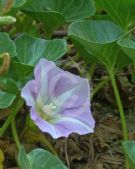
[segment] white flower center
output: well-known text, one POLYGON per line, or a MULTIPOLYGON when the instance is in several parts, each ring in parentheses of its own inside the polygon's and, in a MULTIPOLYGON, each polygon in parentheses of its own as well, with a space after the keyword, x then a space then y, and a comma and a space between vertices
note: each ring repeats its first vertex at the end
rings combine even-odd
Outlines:
POLYGON ((47 115, 51 115, 54 111, 56 108, 56 106, 52 103, 48 104, 50 105, 45 105, 43 108, 44 113, 49 114, 47 115))

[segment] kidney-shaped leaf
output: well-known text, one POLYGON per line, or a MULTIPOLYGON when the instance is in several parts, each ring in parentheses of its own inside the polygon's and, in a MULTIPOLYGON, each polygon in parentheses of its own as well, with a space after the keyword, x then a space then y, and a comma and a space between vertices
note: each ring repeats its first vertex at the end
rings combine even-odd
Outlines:
POLYGON ((23 34, 15 40, 15 42, 17 50, 17 57, 18 59, 21 63, 33 66, 38 62, 40 58, 45 58, 49 60, 54 61, 61 57, 62 56, 67 52, 67 46, 66 41, 61 39, 47 40, 39 38, 35 38, 29 35, 25 34, 23 34))
POLYGON ((135 169, 135 141, 127 141, 123 142, 123 147, 124 151, 127 156, 129 160, 130 167, 133 169, 135 169))
POLYGON ((13 102, 16 96, 15 94, 5 93, 7 92, 0 91, 0 109, 3 109, 8 107, 11 106, 11 105, 13 102))
MULTIPOLYGON (((92 55, 102 62, 102 63, 108 67, 110 67, 114 66, 115 63, 117 58, 118 51, 119 51, 117 47, 116 42, 123 33, 123 30, 118 26, 114 23, 110 21, 105 21, 99 20, 101 21, 79 21, 71 24, 68 34, 75 43, 79 44, 79 47, 82 46, 82 48, 85 52, 86 50, 87 55, 91 56, 92 55)), ((89 61, 91 61, 92 57, 91 58, 90 56, 89 61)), ((85 53, 84 56, 85 58, 85 53)))
POLYGON ((1 33, 0 31, 0 54, 5 53, 9 53, 10 56, 16 56, 16 48, 14 42, 12 41, 7 33, 1 33))
POLYGON ((89 17, 95 14, 95 9, 94 4, 92 0, 84 0, 86 1, 78 0, 48 0, 42 0, 42 2, 37 0, 28 0, 25 6, 26 6, 26 9, 32 11, 53 11, 61 13, 64 17, 65 17, 66 21, 70 22, 72 21, 81 19, 89 17))
POLYGON ((70 22, 81 19, 90 17, 90 16, 94 15, 95 11, 93 0, 84 0, 86 1, 78 0, 42 0, 42 2, 38 0, 28 0, 23 9, 26 13, 38 21, 42 22, 45 26, 46 34, 50 37, 54 30, 55 30, 64 23, 66 22, 70 22))
POLYGON ((53 155, 49 152, 45 150, 41 149, 35 149, 37 150, 33 150, 29 155, 28 153, 28 157, 31 162, 33 169, 54 169, 52 168, 59 169, 67 169, 67 168, 57 157, 53 155))
POLYGON ((19 153, 19 159, 18 159, 20 167, 22 168, 20 169, 67 169, 67 168, 57 157, 53 155, 49 152, 43 149, 38 148, 33 150, 28 154, 27 155, 24 149, 24 147, 21 147, 19 153))
POLYGON ((7 92, 5 93, 15 94, 15 96, 18 92, 18 89, 14 80, 8 77, 1 76, 0 79, 0 83, 2 87, 3 85, 4 93, 7 92))
POLYGON ((14 80, 19 81, 17 80, 21 81, 27 76, 33 72, 33 69, 34 67, 30 65, 21 63, 20 62, 12 61, 10 65, 10 70, 9 71, 10 75, 14 80))
POLYGON ((25 150, 24 146, 21 146, 19 150, 18 160, 19 166, 20 164, 21 169, 32 169, 32 167, 31 163, 28 158, 25 150))
POLYGON ((108 14, 112 17, 112 19, 124 29, 128 29, 127 28, 135 23, 135 9, 134 11, 135 7, 135 0, 117 0, 117 2, 114 0, 96 0, 96 2, 98 2, 101 7, 103 7, 108 14))
POLYGON ((135 82, 135 41, 131 38, 133 37, 130 36, 122 38, 117 42, 118 44, 126 55, 130 58, 131 62, 129 63, 132 63, 134 67, 132 74, 132 81, 135 82))
POLYGON ((27 14, 36 20, 43 23, 44 27, 44 30, 46 34, 46 37, 49 38, 52 36, 53 32, 66 22, 66 21, 63 15, 58 12, 50 11, 51 12, 45 11, 46 12, 41 11, 35 12, 37 11, 32 12, 34 11, 25 11, 26 15, 27 14))
POLYGON ((131 58, 134 63, 135 61, 135 41, 133 40, 129 37, 125 37, 121 39, 117 42, 125 53, 131 58))

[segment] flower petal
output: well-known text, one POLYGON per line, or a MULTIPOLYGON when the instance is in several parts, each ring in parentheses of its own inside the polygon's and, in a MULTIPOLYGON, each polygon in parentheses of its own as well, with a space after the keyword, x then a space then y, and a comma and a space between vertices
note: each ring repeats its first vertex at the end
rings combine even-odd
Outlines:
POLYGON ((61 107, 65 109, 70 108, 70 109, 72 108, 85 106, 90 104, 90 95, 88 81, 86 79, 82 79, 76 84, 72 84, 72 87, 67 90, 63 93, 57 97, 53 98, 55 97, 52 98, 53 102, 57 107, 61 107))
POLYGON ((48 96, 50 96, 49 92, 50 82, 56 75, 58 73, 62 71, 63 70, 61 70, 52 62, 45 59, 40 59, 39 63, 36 66, 34 72, 35 78, 37 89, 38 96, 36 102, 37 100, 37 102, 40 106, 44 106, 47 101, 48 101, 50 97, 48 96))
POLYGON ((55 129, 57 134, 56 138, 63 137, 61 136, 67 137, 72 133, 77 133, 81 135, 86 134, 92 133, 94 132, 93 128, 92 128, 87 124, 86 124, 82 121, 81 120, 69 117, 63 117, 65 118, 61 118, 59 122, 56 124, 55 125, 55 129))
POLYGON ((28 82, 24 87, 21 92, 22 99, 23 97, 26 101, 26 104, 29 106, 34 106, 35 104, 35 99, 36 95, 35 88, 35 82, 36 81, 32 80, 28 82))
POLYGON ((44 106, 45 103, 48 98, 48 81, 47 70, 49 67, 49 66, 42 58, 36 66, 34 71, 35 77, 36 87, 37 87, 36 89, 38 94, 36 100, 37 104, 41 106, 44 106))
POLYGON ((89 104, 90 100, 89 101, 90 94, 89 90, 90 91, 89 87, 88 80, 72 74, 66 71, 64 71, 57 67, 53 62, 45 60, 46 59, 41 59, 37 65, 34 72, 35 76, 35 80, 37 84, 38 95, 37 100, 38 104, 42 106, 50 99, 60 103, 62 105, 67 107, 65 108, 68 108, 75 104, 77 108, 78 107, 85 103, 85 104, 89 104), (72 94, 72 98, 71 96, 72 94), (65 106, 64 104, 65 102, 65 106))
POLYGON ((53 136, 57 135, 56 134, 55 131, 54 126, 50 124, 46 121, 40 117, 34 108, 31 108, 30 110, 30 114, 31 118, 34 122, 39 128, 42 132, 46 132, 53 136))
MULTIPOLYGON (((67 137, 72 133, 77 133, 81 135, 85 134, 92 133, 94 132, 93 128, 95 123, 92 117, 93 116, 90 116, 89 112, 86 113, 82 115, 74 117, 66 116, 64 116, 58 119, 51 119, 53 120, 48 122, 41 118, 36 111, 32 108, 31 107, 30 114, 30 115, 35 124, 39 127, 42 132, 46 132, 50 134, 52 137, 56 139, 60 137, 67 137)), ((74 110, 73 110, 69 113, 73 113, 74 110)))
POLYGON ((59 68, 52 62, 48 61, 44 59, 41 59, 35 68, 34 75, 35 73, 35 80, 28 82, 22 91, 21 95, 26 101, 27 105, 31 106, 30 113, 31 118, 35 123, 43 132, 47 132, 54 138, 64 137, 68 137, 68 135, 72 133, 76 133, 83 134, 92 133, 95 125, 95 122, 90 111, 90 90, 88 80, 72 74, 68 72, 64 71, 59 68), (45 113, 43 107, 52 105, 57 108, 53 111, 55 112, 49 111, 52 113, 48 117, 44 116, 40 117, 41 113, 45 113))
POLYGON ((85 108, 75 108, 77 109, 66 110, 64 113, 63 112, 61 117, 53 120, 49 122, 52 123, 54 126, 57 134, 57 138, 62 136, 67 137, 72 133, 77 133, 81 135, 85 134, 92 133, 94 132, 95 122, 92 116, 89 108, 83 109, 85 108))

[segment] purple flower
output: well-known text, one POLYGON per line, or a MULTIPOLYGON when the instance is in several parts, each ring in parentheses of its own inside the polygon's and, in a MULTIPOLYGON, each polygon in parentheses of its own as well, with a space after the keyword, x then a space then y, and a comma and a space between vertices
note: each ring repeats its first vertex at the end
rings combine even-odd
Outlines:
POLYGON ((22 90, 21 95, 26 101, 26 104, 31 107, 30 110, 30 115, 32 119, 35 123, 43 132, 47 132, 54 138, 58 138, 63 136, 68 137, 72 133, 85 134, 89 133, 93 133, 93 129, 95 125, 95 122, 91 114, 90 107, 90 90, 88 80, 72 74, 66 71, 64 71, 57 67, 53 62, 43 59, 42 58, 36 66, 34 71, 35 79, 28 82, 22 90))

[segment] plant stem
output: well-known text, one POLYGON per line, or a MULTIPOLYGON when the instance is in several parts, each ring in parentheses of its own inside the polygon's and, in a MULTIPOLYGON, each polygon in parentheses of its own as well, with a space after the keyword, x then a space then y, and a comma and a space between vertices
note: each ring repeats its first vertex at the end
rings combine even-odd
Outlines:
MULTIPOLYGON (((124 141, 128 140, 128 131, 126 125, 126 121, 124 112, 122 104, 118 90, 115 77, 114 73, 112 69, 108 69, 109 74, 111 79, 111 81, 113 88, 116 100, 120 114, 121 123, 122 125, 122 129, 123 133, 124 141)), ((127 157, 125 155, 125 169, 129 169, 129 165, 127 157)))
POLYGON ((109 70, 109 74, 111 79, 111 81, 113 88, 116 100, 120 114, 121 121, 123 133, 124 141, 128 140, 128 133, 126 125, 126 121, 123 108, 122 104, 118 90, 115 77, 113 70, 109 70))
POLYGON ((12 131, 15 142, 18 149, 19 149, 21 144, 20 143, 19 138, 17 133, 15 121, 15 117, 12 117, 11 124, 12 131))
POLYGON ((0 136, 4 136, 3 135, 10 124, 11 120, 11 113, 7 118, 5 122, 1 128, 0 129, 0 136))
POLYGON ((15 117, 17 113, 22 106, 24 102, 22 98, 19 98, 16 102, 12 107, 11 110, 12 110, 11 119, 11 126, 13 135, 16 145, 19 150, 20 147, 20 143, 19 138, 17 132, 15 121, 15 117))
POLYGON ((1 128, 0 129, 0 136, 3 136, 5 132, 9 126, 11 122, 12 118, 12 116, 15 116, 22 106, 24 102, 22 99, 20 99, 16 102, 17 103, 13 105, 12 110, 10 114, 7 118, 5 122, 1 128))
POLYGON ((87 78, 90 80, 91 79, 97 64, 97 61, 96 61, 92 63, 90 68, 88 72, 87 78))

